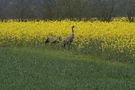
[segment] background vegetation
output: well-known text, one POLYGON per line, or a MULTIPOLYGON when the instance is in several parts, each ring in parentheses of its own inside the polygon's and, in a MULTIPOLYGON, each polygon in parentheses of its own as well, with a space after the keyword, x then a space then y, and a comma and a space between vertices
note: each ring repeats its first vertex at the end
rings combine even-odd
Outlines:
POLYGON ((15 21, 1 22, 0 25, 0 46, 36 46, 36 47, 40 46, 44 46, 44 47, 48 46, 52 46, 56 48, 63 49, 64 49, 63 44, 64 40, 71 34, 71 26, 75 24, 75 38, 70 49, 81 52, 86 54, 104 57, 108 59, 109 60, 114 59, 125 62, 134 62, 135 58, 135 27, 135 23, 131 23, 122 21, 114 21, 110 23, 95 21, 96 22, 82 21, 70 21, 67 20, 63 21, 49 21, 43 22, 45 21, 36 22, 32 21, 26 22, 19 22, 15 21), (56 39, 58 40, 58 43, 54 43, 45 44, 45 40, 48 38, 52 38, 51 39, 50 41, 56 39))
POLYGON ((16 19, 23 20, 30 19, 28 20, 38 19, 36 20, 43 19, 43 20, 50 19, 63 19, 68 18, 72 20, 76 18, 76 19, 80 19, 84 18, 85 19, 89 19, 95 17, 102 21, 111 21, 111 18, 114 17, 128 17, 128 18, 130 22, 134 21, 133 18, 135 15, 135 1, 133 0, 0 0, 0 18, 1 20, 6 19, 16 19))

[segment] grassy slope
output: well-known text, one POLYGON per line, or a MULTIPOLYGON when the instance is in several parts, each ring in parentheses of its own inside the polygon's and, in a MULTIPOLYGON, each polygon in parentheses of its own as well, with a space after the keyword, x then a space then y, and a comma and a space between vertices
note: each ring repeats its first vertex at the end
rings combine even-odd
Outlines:
POLYGON ((130 90, 134 90, 135 88, 135 66, 128 64, 120 63, 101 60, 88 56, 77 55, 73 53, 66 51, 59 51, 47 49, 39 48, 0 48, 0 89, 3 90, 94 90, 130 90))

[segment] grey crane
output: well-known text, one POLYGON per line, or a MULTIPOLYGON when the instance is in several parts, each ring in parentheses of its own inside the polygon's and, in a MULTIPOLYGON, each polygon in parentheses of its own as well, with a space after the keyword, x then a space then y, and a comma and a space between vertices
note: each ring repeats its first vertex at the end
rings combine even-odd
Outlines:
POLYGON ((49 35, 45 41, 45 44, 50 43, 55 44, 60 42, 61 41, 61 37, 50 36, 49 35))
POLYGON ((66 46, 67 45, 69 44, 70 46, 73 41, 75 37, 74 32, 74 30, 75 26, 72 26, 72 34, 65 40, 64 41, 64 49, 66 46))

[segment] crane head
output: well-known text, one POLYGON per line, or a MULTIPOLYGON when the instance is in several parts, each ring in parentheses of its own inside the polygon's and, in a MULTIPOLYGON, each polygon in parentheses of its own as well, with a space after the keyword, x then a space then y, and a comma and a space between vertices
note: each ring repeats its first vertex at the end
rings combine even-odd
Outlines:
POLYGON ((72 29, 76 27, 74 26, 72 26, 72 29))

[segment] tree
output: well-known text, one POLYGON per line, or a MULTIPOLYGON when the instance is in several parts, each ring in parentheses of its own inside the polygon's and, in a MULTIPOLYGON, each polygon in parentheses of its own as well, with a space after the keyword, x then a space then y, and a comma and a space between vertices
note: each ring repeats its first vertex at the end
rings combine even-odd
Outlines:
POLYGON ((29 4, 33 1, 31 0, 17 0, 15 3, 15 7, 14 5, 15 9, 14 9, 16 14, 16 18, 22 21, 28 19, 32 19, 34 15, 33 14, 32 10, 31 9, 31 4, 29 4))
POLYGON ((128 1, 127 2, 127 16, 129 21, 132 22, 134 21, 135 13, 135 1, 131 0, 130 0, 128 1))
POLYGON ((99 19, 99 20, 104 21, 110 22, 111 21, 114 10, 115 6, 115 1, 113 0, 97 0, 97 2, 96 2, 98 5, 97 9, 99 13, 99 17, 98 15, 99 19))

